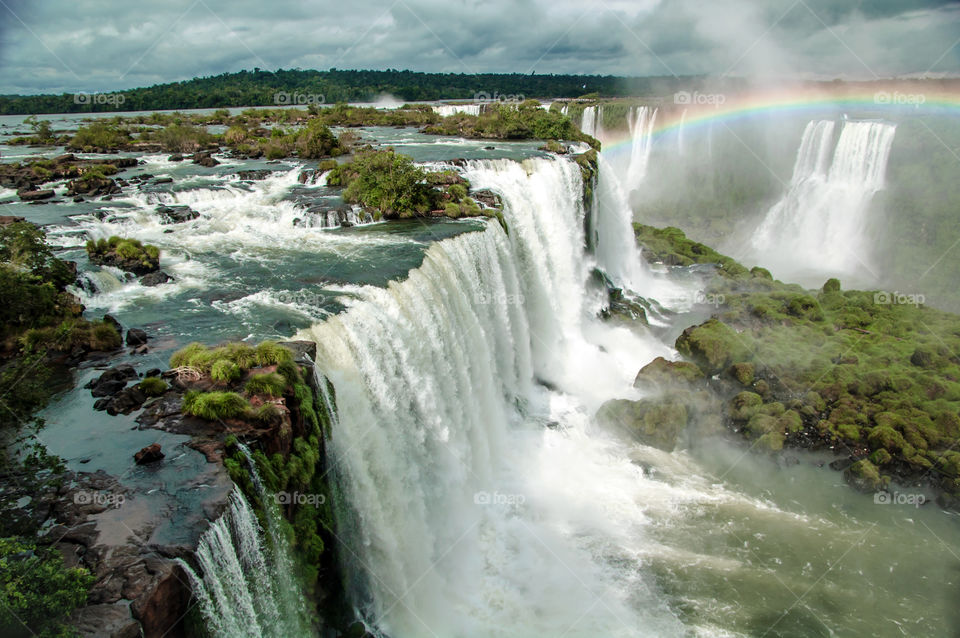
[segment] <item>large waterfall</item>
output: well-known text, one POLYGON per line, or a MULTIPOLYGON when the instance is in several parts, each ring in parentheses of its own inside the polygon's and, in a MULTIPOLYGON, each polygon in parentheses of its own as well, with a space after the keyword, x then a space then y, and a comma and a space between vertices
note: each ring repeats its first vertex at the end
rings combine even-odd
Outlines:
POLYGON ((866 233, 870 201, 873 195, 884 186, 884 176, 895 130, 894 124, 872 121, 844 121, 837 140, 835 134, 837 126, 833 121, 811 121, 805 129, 795 163, 792 179, 782 199, 771 208, 752 239, 752 252, 757 261, 770 265, 772 271, 780 276, 794 276, 803 279, 805 274, 835 273, 842 275, 869 272, 871 259, 866 233))
POLYGON ((202 572, 198 575, 187 563, 182 564, 191 581, 209 632, 216 638, 284 638, 313 635, 309 625, 306 603, 298 586, 287 540, 280 527, 280 514, 272 495, 263 488, 255 467, 250 460, 251 476, 263 500, 267 531, 261 528, 253 511, 241 492, 235 488, 226 511, 202 536, 195 556, 202 572), (264 545, 268 537, 272 545, 269 549, 264 545))
POLYGON ((603 107, 602 106, 591 106, 585 107, 582 113, 580 129, 583 133, 599 139, 603 134, 603 127, 602 123, 603 117, 603 107))
POLYGON ((636 396, 631 381, 639 366, 666 349, 625 329, 598 324, 588 313, 580 169, 567 159, 517 161, 470 162, 465 173, 473 185, 502 193, 509 236, 497 224, 433 244, 420 267, 386 289, 365 288, 349 310, 309 330, 318 345, 318 363, 336 388, 339 421, 328 448, 345 504, 338 531, 352 599, 368 623, 392 638, 420 637, 643 636, 682 635, 684 631, 648 578, 640 557, 646 521, 635 490, 644 472, 618 452, 619 446, 593 424, 591 416, 603 399, 636 396))

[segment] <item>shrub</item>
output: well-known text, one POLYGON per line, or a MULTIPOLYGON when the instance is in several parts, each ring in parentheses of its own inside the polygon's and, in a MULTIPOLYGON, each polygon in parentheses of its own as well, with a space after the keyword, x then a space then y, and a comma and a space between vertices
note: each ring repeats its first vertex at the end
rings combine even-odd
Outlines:
POLYGON ((219 383, 228 383, 239 380, 243 374, 239 366, 229 359, 218 359, 211 365, 210 375, 212 380, 219 383))
POLYGON ((278 406, 272 403, 265 403, 258 408, 255 412, 254 417, 258 422, 268 425, 278 423, 282 418, 283 412, 278 406))
POLYGON ((261 374, 251 377, 247 382, 245 388, 246 393, 250 395, 263 395, 273 397, 281 397, 287 385, 287 381, 283 376, 274 372, 274 373, 261 374))
POLYGON ((164 380, 158 377, 146 377, 138 385, 141 391, 149 397, 155 397, 160 396, 165 393, 169 386, 164 380))
POLYGON ((69 614, 86 602, 88 592, 95 579, 85 568, 65 568, 60 552, 50 548, 40 548, 16 538, 0 538, 0 634, 11 637, 22 636, 64 636, 71 635, 66 623, 69 614))
POLYGON ((454 202, 460 202, 462 199, 467 197, 467 189, 461 184, 454 184, 449 187, 447 191, 454 202))
POLYGON ((447 216, 451 218, 459 218, 461 214, 461 209, 459 205, 452 202, 447 202, 444 207, 444 211, 447 216))
POLYGON ((193 390, 186 393, 183 400, 183 409, 184 413, 208 420, 220 420, 241 417, 248 413, 250 406, 246 399, 234 392, 201 392, 193 390))
POLYGON ((258 365, 263 366, 275 365, 287 361, 292 361, 293 356, 291 351, 275 342, 269 341, 264 341, 257 345, 255 351, 255 360, 258 365))

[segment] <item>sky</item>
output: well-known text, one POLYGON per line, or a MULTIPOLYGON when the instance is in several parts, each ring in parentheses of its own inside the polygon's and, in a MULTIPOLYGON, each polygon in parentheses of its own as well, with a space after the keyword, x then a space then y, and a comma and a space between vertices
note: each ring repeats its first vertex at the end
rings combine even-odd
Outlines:
POLYGON ((248 69, 407 69, 432 72, 530 72, 647 76, 703 74, 744 76, 865 79, 909 75, 960 76, 960 2, 933 0, 351 0, 324 1, 288 0, 0 0, 0 94, 20 94, 106 91, 150 85, 248 69))

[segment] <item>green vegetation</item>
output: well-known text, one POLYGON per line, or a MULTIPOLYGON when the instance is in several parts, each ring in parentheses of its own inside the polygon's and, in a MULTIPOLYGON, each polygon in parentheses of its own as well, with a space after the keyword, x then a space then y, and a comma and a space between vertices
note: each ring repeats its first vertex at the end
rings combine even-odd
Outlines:
POLYGON ((282 396, 288 384, 286 379, 282 375, 275 373, 270 373, 258 374, 250 377, 245 386, 245 391, 248 395, 253 396, 260 395, 274 398, 282 396))
POLYGON ((149 397, 157 397, 162 395, 168 390, 169 386, 164 380, 159 377, 145 377, 138 385, 142 392, 149 397))
POLYGON ((584 141, 599 151, 600 143, 593 138, 584 134, 565 116, 554 110, 544 110, 534 101, 528 101, 516 106, 499 105, 488 108, 476 116, 460 113, 447 117, 424 129, 424 133, 486 139, 531 139, 584 141))
POLYGON ((96 241, 88 240, 86 244, 86 249, 88 256, 93 263, 104 265, 112 265, 138 274, 142 274, 159 269, 159 250, 156 246, 145 244, 136 239, 113 236, 108 239, 102 238, 96 241))
POLYGON ((12 638, 25 638, 33 636, 44 638, 64 638, 75 634, 66 623, 69 614, 75 609, 85 604, 88 592, 95 579, 86 569, 65 567, 60 553, 55 548, 43 547, 15 538, 0 538, 0 634, 12 638))
MULTIPOLYGON (((694 91, 702 82, 697 78, 650 77, 630 78, 591 75, 422 73, 405 70, 372 71, 368 70, 287 70, 267 71, 257 69, 119 92, 113 103, 90 102, 78 105, 73 94, 0 97, 0 114, 63 113, 94 111, 184 109, 276 105, 278 93, 287 93, 295 104, 297 95, 322 96, 327 103, 373 101, 386 93, 407 101, 454 99, 475 100, 479 86, 484 88, 494 100, 498 95, 550 97, 575 97, 591 92, 604 95, 635 95, 668 94, 683 88, 694 91)), ((728 91, 744 83, 733 78, 724 85, 728 91)))
POLYGON ((392 148, 384 151, 363 151, 355 155, 351 162, 340 164, 330 172, 327 178, 327 185, 345 187, 343 197, 347 202, 360 204, 377 212, 376 216, 386 218, 406 218, 425 214, 434 209, 438 201, 438 191, 426 183, 426 172, 415 165, 410 157, 395 153, 392 148))
MULTIPOLYGON (((831 447, 858 461, 845 472, 849 482, 860 489, 876 489, 892 480, 928 482, 943 491, 946 504, 960 496, 960 474, 954 451, 960 442, 960 361, 954 353, 960 351, 960 317, 920 305, 893 303, 875 291, 843 291, 835 278, 827 281, 819 292, 773 280, 759 270, 750 271, 720 255, 721 267, 705 293, 718 305, 713 319, 684 331, 675 346, 707 375, 721 374, 724 383, 714 385, 724 399, 730 424, 756 442, 757 448, 775 451, 788 444, 831 447)), ((658 241, 656 252, 696 260, 710 259, 674 228, 656 234, 649 227, 637 226, 638 241, 658 241)))
POLYGON ((68 150, 87 152, 105 152, 121 150, 128 147, 132 141, 129 131, 116 124, 102 121, 95 121, 80 127, 67 145, 68 150))
POLYGON ((190 415, 209 420, 220 420, 236 418, 247 416, 250 411, 250 405, 246 399, 234 392, 202 392, 193 390, 186 393, 183 400, 183 412, 190 415))

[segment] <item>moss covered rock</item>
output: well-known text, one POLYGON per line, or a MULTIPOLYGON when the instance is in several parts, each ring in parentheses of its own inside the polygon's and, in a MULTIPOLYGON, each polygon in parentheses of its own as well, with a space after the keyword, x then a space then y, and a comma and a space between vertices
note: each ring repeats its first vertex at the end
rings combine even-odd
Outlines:
POLYGON ((678 338, 675 344, 677 350, 694 361, 704 373, 711 376, 716 374, 728 367, 736 360, 746 357, 748 353, 742 338, 730 327, 716 319, 711 319, 703 324, 686 329, 678 338))

